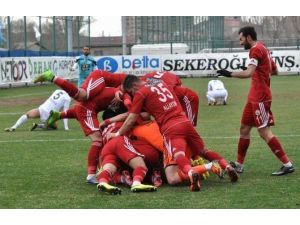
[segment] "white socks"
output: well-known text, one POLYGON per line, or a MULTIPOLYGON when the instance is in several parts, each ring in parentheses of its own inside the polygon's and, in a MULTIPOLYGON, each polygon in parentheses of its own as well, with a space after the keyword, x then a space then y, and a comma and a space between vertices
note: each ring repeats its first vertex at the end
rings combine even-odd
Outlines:
POLYGON ((28 119, 27 115, 25 114, 23 115, 19 118, 15 124, 15 125, 12 126, 13 129, 15 129, 26 122, 28 119))

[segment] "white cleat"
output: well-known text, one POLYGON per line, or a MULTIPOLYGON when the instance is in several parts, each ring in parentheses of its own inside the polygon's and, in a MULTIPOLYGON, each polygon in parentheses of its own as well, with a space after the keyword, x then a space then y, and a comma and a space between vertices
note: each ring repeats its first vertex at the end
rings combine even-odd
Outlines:
POLYGON ((98 181, 96 177, 96 174, 89 174, 86 179, 86 182, 90 184, 98 184, 98 181))

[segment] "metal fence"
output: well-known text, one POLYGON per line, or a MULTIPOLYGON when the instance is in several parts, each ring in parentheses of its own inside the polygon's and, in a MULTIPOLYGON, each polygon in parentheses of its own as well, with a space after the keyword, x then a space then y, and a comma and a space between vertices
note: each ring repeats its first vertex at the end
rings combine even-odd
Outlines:
POLYGON ((90 38, 85 38, 90 36, 90 25, 91 21, 90 17, 57 17, 33 16, 29 17, 3 16, 0 19, 0 57, 23 56, 73 56, 78 55, 81 50, 79 46, 90 45, 90 38), (73 44, 79 48, 73 49, 73 44), (88 43, 83 43, 85 39, 88 43))

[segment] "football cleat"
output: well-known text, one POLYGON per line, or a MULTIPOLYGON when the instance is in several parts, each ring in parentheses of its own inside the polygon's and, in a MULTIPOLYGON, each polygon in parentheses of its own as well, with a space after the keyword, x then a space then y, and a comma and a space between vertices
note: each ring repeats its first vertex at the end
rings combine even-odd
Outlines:
POLYGON ((102 183, 97 185, 98 190, 104 192, 108 193, 112 195, 116 195, 121 194, 122 190, 119 188, 115 186, 113 186, 107 183, 102 183))
POLYGON ((236 172, 241 173, 243 173, 244 169, 243 165, 239 164, 241 163, 231 161, 230 164, 236 171, 236 172))
POLYGON ((219 162, 212 162, 211 172, 212 172, 217 175, 221 180, 222 178, 223 180, 224 176, 225 171, 223 171, 219 164, 217 163, 219 162))
POLYGON ((135 185, 131 187, 131 191, 135 193, 142 192, 153 192, 157 191, 157 187, 151 185, 139 184, 137 185, 135 185))
POLYGON ((98 181, 96 177, 96 174, 88 174, 87 179, 86 177, 86 182, 90 184, 98 184, 98 181))
POLYGON ((30 129, 30 131, 34 131, 38 126, 38 124, 37 123, 33 123, 30 129))
POLYGON ((237 171, 230 165, 229 164, 226 168, 226 171, 229 177, 230 181, 234 183, 235 182, 237 182, 239 177, 237 171))
POLYGON ((279 170, 272 173, 273 176, 279 176, 286 175, 286 174, 294 172, 295 170, 293 166, 288 166, 290 167, 286 166, 282 166, 279 170))
POLYGON ((158 170, 154 170, 152 174, 151 181, 152 179, 152 183, 155 187, 159 187, 161 186, 163 182, 162 183, 161 172, 158 170))
MULTIPOLYGON (((198 156, 197 155, 197 159, 192 160, 192 162, 191 163, 193 167, 201 165, 204 165, 206 162, 205 161, 202 157, 198 156)), ((206 172, 200 175, 200 178, 204 180, 207 180, 208 179, 210 175, 209 171, 206 171, 206 172)))
POLYGON ((52 71, 50 70, 48 70, 44 72, 40 75, 34 79, 34 83, 43 82, 47 81, 52 82, 55 76, 54 75, 52 71))
POLYGON ((4 131, 9 132, 13 132, 17 129, 11 127, 9 128, 5 128, 4 131))
POLYGON ((189 173, 190 183, 190 188, 189 186, 190 191, 200 191, 201 186, 200 181, 200 176, 199 174, 192 171, 193 172, 189 173))
POLYGON ((50 113, 50 115, 47 120, 47 127, 51 127, 54 126, 56 121, 60 120, 60 112, 53 110, 51 110, 50 113))

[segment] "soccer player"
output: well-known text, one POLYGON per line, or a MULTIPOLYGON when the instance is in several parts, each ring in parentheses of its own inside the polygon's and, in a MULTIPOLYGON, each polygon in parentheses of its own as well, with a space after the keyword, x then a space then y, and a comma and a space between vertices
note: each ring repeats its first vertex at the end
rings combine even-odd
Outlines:
POLYGON ((84 46, 82 50, 83 54, 77 57, 76 58, 75 64, 70 68, 70 71, 74 71, 79 68, 79 74, 78 83, 78 87, 80 87, 84 81, 93 70, 97 67, 96 62, 96 61, 90 54, 90 47, 86 46, 84 46))
POLYGON ((187 117, 192 123, 195 126, 197 126, 198 115, 199 103, 199 98, 198 94, 191 89, 186 87, 182 85, 182 83, 180 79, 176 74, 166 71, 154 71, 143 75, 142 79, 145 80, 149 78, 161 79, 163 81, 170 87, 174 90, 179 101, 187 117))
MULTIPOLYGON (((201 138, 185 115, 173 90, 162 81, 159 79, 149 78, 145 81, 140 80, 137 76, 131 75, 127 75, 123 83, 124 90, 134 96, 131 109, 129 111, 129 115, 124 123, 118 132, 109 134, 111 138, 125 134, 135 123, 142 109, 143 109, 155 118, 156 121, 164 138, 164 144, 166 148, 175 160, 180 170, 184 173, 189 176, 191 184, 190 189, 192 191, 200 191, 200 175, 192 169, 190 159, 186 157, 186 149, 187 143, 191 148, 194 155, 206 156, 204 157, 210 161, 210 156, 207 155, 207 151, 201 138)), ((220 159, 219 164, 225 164, 227 171, 234 182, 239 178, 234 170, 225 160, 222 163, 220 159)))
MULTIPOLYGON (((71 100, 70 96, 64 91, 62 90, 56 89, 52 94, 44 103, 37 108, 32 109, 30 110, 19 118, 13 126, 8 128, 5 128, 5 131, 10 132, 11 132, 15 131, 18 127, 27 122, 28 119, 39 118, 43 124, 38 124, 34 123, 31 129, 31 131, 37 128, 46 128, 45 123, 50 114, 50 111, 53 110, 59 111, 61 110, 65 111, 69 109, 69 107, 71 100)), ((68 125, 68 120, 64 118, 64 126, 65 130, 69 130, 68 125)), ((57 127, 53 124, 53 126, 48 127, 56 129, 55 128, 57 127)))
POLYGON ((217 71, 219 75, 228 77, 247 78, 251 77, 252 79, 250 89, 248 95, 248 100, 244 108, 241 121, 240 132, 240 137, 238 145, 237 159, 236 162, 232 162, 232 164, 236 169, 237 172, 242 173, 244 169, 244 162, 250 142, 250 134, 252 127, 256 127, 260 136, 267 144, 273 153, 283 164, 279 170, 272 173, 272 175, 279 176, 294 172, 294 168, 283 148, 278 138, 272 133, 271 128, 274 124, 274 118, 271 110, 272 96, 270 86, 270 75, 278 73, 277 68, 269 53, 268 49, 261 43, 257 41, 257 35, 255 29, 252 27, 242 27, 239 31, 240 44, 244 46, 244 48, 250 50, 249 55, 250 61, 246 70, 238 72, 230 72, 224 69, 217 71))
POLYGON ((228 93, 226 89, 225 88, 224 83, 220 80, 210 80, 208 83, 208 90, 206 95, 208 100, 208 105, 214 105, 221 104, 226 105, 227 103, 228 93))

